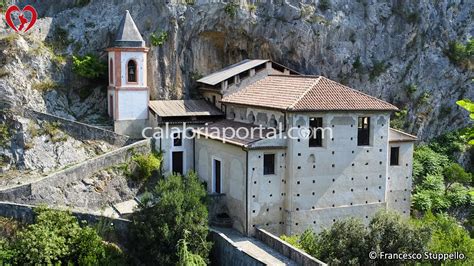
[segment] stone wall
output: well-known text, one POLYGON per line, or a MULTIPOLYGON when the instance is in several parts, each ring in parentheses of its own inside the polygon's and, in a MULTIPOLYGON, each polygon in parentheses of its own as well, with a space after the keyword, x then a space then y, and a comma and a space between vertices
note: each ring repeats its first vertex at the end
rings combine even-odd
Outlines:
POLYGON ((310 266, 317 265, 328 265, 323 262, 316 259, 311 256, 303 251, 294 247, 263 229, 257 228, 256 233, 256 238, 263 242, 275 250, 287 257, 295 261, 300 265, 310 266))
POLYGON ((129 136, 121 135, 109 130, 79 122, 63 118, 57 116, 36 111, 28 109, 24 109, 24 116, 32 119, 58 123, 60 128, 67 133, 77 139, 82 140, 100 140, 105 141, 113 145, 118 146, 123 146, 127 145, 131 141, 129 136))
POLYGON ((40 196, 44 194, 48 187, 54 187, 59 186, 62 184, 78 181, 98 171, 124 162, 131 158, 135 153, 147 153, 151 152, 151 139, 146 139, 118 149, 91 159, 90 159, 66 169, 59 171, 30 183, 8 188, 0 191, 0 200, 5 201, 17 202, 23 198, 35 196, 40 196))
POLYGON ((213 243, 213 246, 211 252, 211 261, 213 265, 220 265, 224 266, 229 265, 239 265, 254 266, 267 265, 256 258, 243 251, 233 244, 233 241, 228 238, 223 234, 217 231, 210 228, 210 237, 213 243))
MULTIPOLYGON (((76 217, 80 221, 86 221, 88 225, 94 225, 100 222, 107 222, 108 225, 112 226, 119 240, 122 244, 126 242, 128 231, 128 226, 130 221, 125 219, 119 218, 112 218, 84 212, 71 211, 71 214, 76 217)), ((18 221, 29 224, 33 223, 35 219, 35 215, 34 210, 35 206, 29 205, 6 202, 0 202, 0 216, 5 217, 12 218, 18 221)))

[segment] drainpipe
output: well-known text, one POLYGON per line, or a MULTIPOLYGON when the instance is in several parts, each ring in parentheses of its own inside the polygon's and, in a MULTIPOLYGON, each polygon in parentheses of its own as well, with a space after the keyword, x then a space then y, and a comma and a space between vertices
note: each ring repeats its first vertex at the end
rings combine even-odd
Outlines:
POLYGON ((245 146, 242 148, 246 153, 246 168, 245 166, 246 174, 246 181, 245 198, 246 202, 245 213, 246 218, 245 219, 245 232, 247 237, 249 234, 249 177, 248 172, 249 166, 248 168, 249 159, 249 155, 248 150, 245 146))
POLYGON ((193 137, 193 171, 196 172, 196 167, 195 152, 195 143, 196 145, 195 137, 193 137))

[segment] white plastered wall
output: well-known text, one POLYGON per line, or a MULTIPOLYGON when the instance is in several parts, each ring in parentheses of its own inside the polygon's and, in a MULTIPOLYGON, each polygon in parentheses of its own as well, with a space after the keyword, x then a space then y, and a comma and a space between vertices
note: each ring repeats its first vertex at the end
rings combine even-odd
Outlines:
POLYGON ((118 107, 119 113, 116 119, 121 120, 125 120, 148 119, 148 91, 144 90, 122 90, 118 89, 118 107))
POLYGON ((183 151, 183 169, 185 175, 190 170, 194 169, 194 160, 193 153, 194 155, 193 141, 195 140, 188 138, 184 138, 184 134, 190 134, 189 130, 192 128, 188 125, 185 129, 181 126, 172 126, 170 125, 167 133, 165 126, 161 126, 163 134, 162 137, 155 140, 155 146, 156 150, 162 152, 163 159, 161 167, 163 175, 166 176, 171 174, 172 166, 172 152, 177 151, 183 151), (172 134, 176 132, 181 132, 183 135, 182 142, 182 146, 174 146, 173 141, 172 134))
POLYGON ((323 117, 323 126, 331 128, 333 133, 333 139, 328 136, 323 140, 323 147, 309 147, 308 139, 288 140, 288 175, 286 191, 287 195, 285 206, 288 214, 285 223, 285 233, 290 234, 300 233, 309 227, 319 230, 324 227, 330 226, 333 221, 338 219, 345 213, 349 216, 354 216, 368 222, 374 213, 374 208, 385 208, 385 197, 387 165, 388 131, 389 113, 342 113, 292 113, 288 119, 291 126, 309 127, 309 117, 323 117), (369 146, 357 146, 357 120, 358 116, 371 116, 371 141, 369 146), (360 211, 352 211, 356 209, 360 211))
POLYGON ((402 215, 409 218, 411 201, 410 199, 412 186, 413 153, 413 142, 390 142, 389 147, 399 147, 399 165, 395 166, 388 165, 387 192, 386 191, 387 199, 387 203, 388 209, 397 211, 402 215))
POLYGON ((212 191, 212 160, 217 159, 221 161, 222 177, 222 193, 225 194, 221 199, 221 203, 226 206, 226 210, 218 210, 223 212, 227 212, 233 221, 233 227, 244 234, 246 227, 246 176, 245 172, 246 166, 246 152, 240 147, 233 145, 223 143, 217 140, 213 140, 204 138, 200 138, 196 140, 196 150, 195 154, 196 158, 196 170, 200 178, 207 183, 208 191, 210 194, 212 191))
POLYGON ((121 52, 121 73, 122 87, 146 87, 146 81, 147 79, 146 75, 147 71, 146 66, 147 66, 146 59, 146 53, 142 52, 121 52), (137 63, 138 81, 136 84, 127 82, 127 64, 132 58, 137 63))

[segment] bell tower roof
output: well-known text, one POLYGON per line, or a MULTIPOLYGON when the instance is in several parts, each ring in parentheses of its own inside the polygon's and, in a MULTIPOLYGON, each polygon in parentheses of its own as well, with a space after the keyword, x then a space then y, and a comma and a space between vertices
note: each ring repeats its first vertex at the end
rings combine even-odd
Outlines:
POLYGON ((145 42, 142 37, 130 14, 127 9, 126 12, 122 19, 116 35, 116 38, 114 42, 114 47, 145 47, 145 42))

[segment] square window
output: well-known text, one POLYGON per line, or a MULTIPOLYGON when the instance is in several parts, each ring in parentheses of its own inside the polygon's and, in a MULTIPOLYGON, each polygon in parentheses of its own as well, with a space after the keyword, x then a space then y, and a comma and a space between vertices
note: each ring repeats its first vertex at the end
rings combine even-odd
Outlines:
POLYGON ((390 165, 399 165, 399 147, 391 147, 390 152, 390 165))
POLYGON ((322 136, 323 118, 321 117, 311 117, 309 123, 310 129, 311 135, 310 133, 309 143, 309 147, 322 147, 322 136))
POLYGON ((275 154, 264 154, 264 163, 263 161, 264 167, 264 175, 268 175, 275 174, 275 154))
POLYGON ((176 132, 178 133, 173 133, 173 146, 176 147, 182 146, 182 133, 180 132, 176 132))
POLYGON ((365 146, 369 145, 370 141, 369 142, 370 136, 370 117, 359 117, 358 120, 358 136, 357 143, 358 141, 358 146, 365 146))

